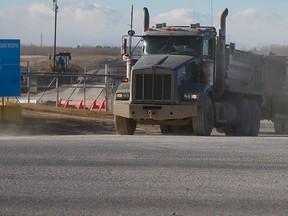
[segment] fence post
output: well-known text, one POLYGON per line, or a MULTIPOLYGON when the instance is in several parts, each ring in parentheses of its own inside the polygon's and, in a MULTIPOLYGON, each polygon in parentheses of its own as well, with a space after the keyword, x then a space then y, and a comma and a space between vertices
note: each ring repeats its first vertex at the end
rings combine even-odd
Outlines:
POLYGON ((111 101, 111 105, 110 109, 113 113, 114 108, 114 104, 115 90, 115 83, 113 80, 111 83, 111 99, 110 97, 111 101))
POLYGON ((28 60, 27 65, 27 101, 29 105, 30 103, 30 75, 31 77, 30 72, 30 64, 28 60))
POLYGON ((55 102, 56 109, 58 107, 59 97, 59 72, 57 72, 56 77, 56 85, 55 83, 56 87, 56 104, 55 102))
POLYGON ((84 76, 83 74, 84 78, 83 76, 84 80, 84 86, 83 93, 84 95, 83 102, 84 110, 86 106, 86 75, 85 77, 87 70, 85 66, 84 72, 84 76))
POLYGON ((105 111, 108 112, 108 110, 109 112, 108 101, 109 96, 108 98, 109 91, 108 93, 109 83, 109 79, 108 75, 110 75, 109 69, 109 65, 105 64, 105 111))

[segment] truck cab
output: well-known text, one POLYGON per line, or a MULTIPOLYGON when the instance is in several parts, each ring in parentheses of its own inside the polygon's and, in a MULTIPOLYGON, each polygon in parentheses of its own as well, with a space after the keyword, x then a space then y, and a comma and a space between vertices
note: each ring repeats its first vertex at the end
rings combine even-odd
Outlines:
POLYGON ((171 27, 172 26, 166 27, 165 23, 163 24, 157 24, 155 28, 150 28, 144 33, 143 38, 143 57, 156 55, 161 56, 174 55, 175 59, 180 59, 180 56, 187 56, 192 60, 190 65, 184 62, 186 69, 187 77, 193 77, 195 82, 204 82, 209 83, 213 86, 213 76, 215 68, 214 67, 210 68, 209 65, 215 65, 215 55, 216 35, 217 35, 215 27, 201 27, 200 24, 193 24, 189 26, 171 27))

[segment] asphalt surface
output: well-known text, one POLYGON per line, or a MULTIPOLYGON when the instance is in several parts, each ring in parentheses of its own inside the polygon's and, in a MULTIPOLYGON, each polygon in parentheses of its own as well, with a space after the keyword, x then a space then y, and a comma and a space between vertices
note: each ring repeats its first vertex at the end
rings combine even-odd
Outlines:
POLYGON ((255 137, 228 137, 216 136, 208 137, 143 135, 128 136, 106 135, 87 135, 83 136, 65 136, 9 137, 1 136, 0 141, 0 215, 288 215, 288 137, 267 136, 255 137))

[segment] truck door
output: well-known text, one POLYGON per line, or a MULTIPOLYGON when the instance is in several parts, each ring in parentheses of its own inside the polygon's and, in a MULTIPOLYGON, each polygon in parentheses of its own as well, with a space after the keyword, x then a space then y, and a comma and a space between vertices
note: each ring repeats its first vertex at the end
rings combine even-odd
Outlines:
POLYGON ((214 82, 215 67, 214 48, 214 44, 213 40, 209 39, 205 39, 203 40, 202 53, 203 71, 201 79, 201 82, 205 83, 209 83, 212 86, 214 82))

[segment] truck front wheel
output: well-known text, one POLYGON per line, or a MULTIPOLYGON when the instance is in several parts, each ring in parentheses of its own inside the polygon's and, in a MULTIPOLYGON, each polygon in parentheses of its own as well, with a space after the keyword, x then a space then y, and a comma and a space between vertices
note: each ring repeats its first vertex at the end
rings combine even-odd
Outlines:
POLYGON ((120 116, 115 115, 114 118, 116 130, 117 133, 121 135, 133 135, 135 132, 137 124, 137 121, 136 121, 132 119, 127 118, 120 116))
POLYGON ((193 121, 192 122, 195 135, 202 136, 210 136, 214 126, 214 118, 215 116, 213 103, 210 97, 207 96, 203 105, 202 106, 198 106, 197 111, 197 116, 193 117, 193 121))

